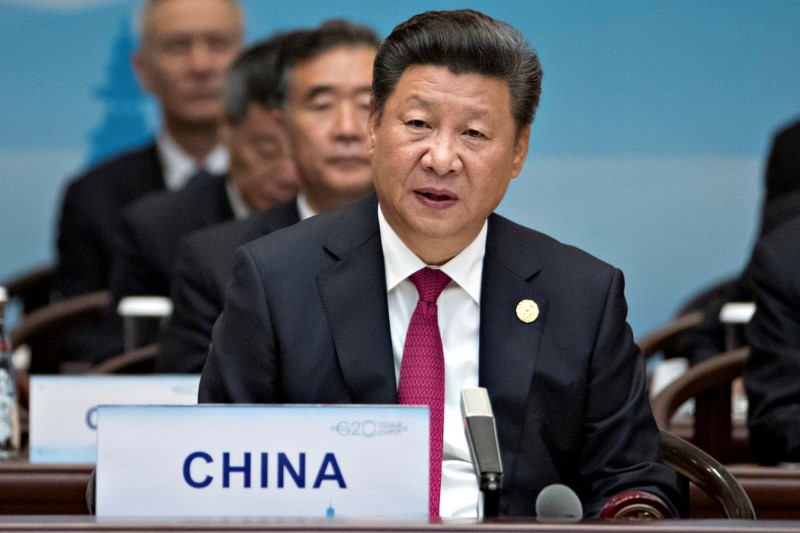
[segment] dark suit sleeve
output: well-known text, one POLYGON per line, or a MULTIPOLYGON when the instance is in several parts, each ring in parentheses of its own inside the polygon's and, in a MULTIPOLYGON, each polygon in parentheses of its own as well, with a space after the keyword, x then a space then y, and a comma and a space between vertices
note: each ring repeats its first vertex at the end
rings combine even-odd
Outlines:
POLYGON ((135 203, 131 208, 126 209, 123 213, 121 224, 117 235, 111 273, 110 288, 114 296, 118 300, 127 296, 164 295, 168 292, 156 280, 162 279, 155 266, 150 264, 151 258, 154 254, 147 246, 156 246, 154 241, 147 242, 153 231, 146 226, 140 212, 135 209, 140 205, 135 203))
POLYGON ((201 375, 199 397, 200 403, 273 403, 279 400, 278 362, 276 345, 265 286, 250 250, 245 246, 235 252, 231 283, 227 289, 224 310, 215 323, 212 334, 212 346, 201 375))
POLYGON ((610 284, 590 364, 590 374, 583 426, 584 443, 581 449, 579 477, 585 485, 587 516, 596 515, 609 497, 628 490, 643 490, 657 495, 679 508, 681 499, 677 489, 677 477, 674 471, 660 463, 660 434, 652 417, 646 393, 644 361, 632 337, 632 333, 626 321, 627 307, 623 294, 624 281, 621 273, 616 269, 610 284))
POLYGON ((756 246, 751 267, 752 281, 755 294, 756 311, 747 330, 751 353, 745 372, 745 384, 749 401, 749 421, 751 442, 754 450, 763 462, 789 461, 800 461, 800 280, 798 274, 797 252, 792 256, 762 241, 756 246))
POLYGON ((193 241, 183 240, 176 255, 174 276, 171 292, 173 311, 171 316, 159 337, 159 354, 156 364, 156 371, 163 373, 200 373, 208 355, 212 328, 222 309, 223 303, 218 293, 217 283, 204 274, 207 272, 205 261, 194 252, 193 241))
POLYGON ((92 203, 83 198, 78 186, 74 184, 67 188, 62 205, 59 222, 57 244, 58 257, 57 280, 57 290, 60 296, 65 298, 107 288, 110 258, 106 257, 102 243, 98 241, 97 231, 92 227, 92 203))

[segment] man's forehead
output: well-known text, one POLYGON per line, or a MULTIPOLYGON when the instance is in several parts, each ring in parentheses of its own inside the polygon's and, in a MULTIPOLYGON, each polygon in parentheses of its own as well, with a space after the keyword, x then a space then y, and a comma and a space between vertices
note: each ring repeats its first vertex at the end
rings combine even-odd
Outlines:
POLYGON ((241 16, 237 4, 227 0, 213 0, 209 2, 199 2, 183 0, 162 0, 155 3, 145 14, 143 22, 143 36, 152 37, 186 34, 230 32, 241 32, 242 28, 241 16))
POLYGON ((291 91, 302 91, 304 97, 311 97, 321 94, 345 91, 354 93, 371 91, 372 71, 372 63, 376 50, 368 45, 356 45, 348 44, 335 47, 321 52, 296 64, 291 70, 289 78, 291 91), (347 60, 334 63, 334 54, 347 60))
POLYGON ((327 84, 321 83, 303 87, 303 97, 309 99, 329 95, 333 96, 346 93, 346 94, 358 96, 361 95, 369 97, 371 93, 371 86, 366 84, 359 85, 341 84, 327 84))
POLYGON ((510 106, 510 90, 506 81, 501 79, 473 71, 456 72, 444 65, 416 64, 408 67, 400 77, 394 91, 388 98, 401 105, 422 107, 428 109, 444 104, 450 104, 460 98, 471 100, 470 113, 474 115, 488 114, 494 111, 498 103, 495 98, 497 91, 507 96, 510 106), (490 87, 494 89, 491 98, 484 89, 490 87))

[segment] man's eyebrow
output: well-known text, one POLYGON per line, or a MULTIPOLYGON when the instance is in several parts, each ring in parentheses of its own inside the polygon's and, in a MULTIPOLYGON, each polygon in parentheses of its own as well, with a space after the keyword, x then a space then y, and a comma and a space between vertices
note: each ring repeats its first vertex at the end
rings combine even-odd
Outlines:
POLYGON ((327 85, 318 85, 310 87, 306 92, 305 97, 306 100, 311 100, 321 95, 332 93, 334 92, 333 86, 327 85))
MULTIPOLYGON (((435 104, 418 95, 412 95, 405 101, 409 104, 418 106, 427 111, 433 108, 435 104)), ((476 119, 490 116, 493 114, 489 109, 476 107, 472 107, 466 110, 468 119, 476 119)))
MULTIPOLYGON (((321 95, 333 94, 337 92, 336 87, 331 85, 318 85, 310 87, 306 92, 305 97, 306 100, 312 100, 321 95)), ((365 85, 358 88, 354 91, 358 94, 371 94, 371 85, 365 85)))

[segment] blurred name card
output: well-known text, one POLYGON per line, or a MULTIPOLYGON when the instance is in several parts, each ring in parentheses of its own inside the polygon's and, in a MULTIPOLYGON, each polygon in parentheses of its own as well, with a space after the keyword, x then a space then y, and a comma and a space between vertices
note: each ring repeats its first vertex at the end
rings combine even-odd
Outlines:
POLYGON ((100 406, 99 413, 96 507, 97 517, 145 517, 162 516, 190 518, 216 517, 367 517, 428 518, 428 411, 427 407, 391 406, 305 406, 201 405, 197 406, 100 406))
POLYGON ((89 375, 83 376, 30 376, 30 446, 29 459, 31 463, 94 463, 96 458, 97 405, 102 404, 196 404, 199 382, 199 375, 158 375, 140 376, 89 375))

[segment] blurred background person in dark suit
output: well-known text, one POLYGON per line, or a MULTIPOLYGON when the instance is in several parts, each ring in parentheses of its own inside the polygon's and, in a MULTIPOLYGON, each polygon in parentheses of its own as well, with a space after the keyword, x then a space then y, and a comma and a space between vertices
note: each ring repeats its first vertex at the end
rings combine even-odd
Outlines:
POLYGON ((210 0, 202 3, 189 0, 148 0, 143 5, 141 44, 133 59, 133 65, 143 87, 159 101, 161 114, 161 128, 154 142, 141 149, 125 153, 88 171, 71 182, 64 196, 58 234, 58 271, 57 290, 62 298, 108 288, 114 235, 122 206, 154 189, 180 189, 200 167, 216 173, 227 171, 227 152, 219 143, 224 73, 239 51, 243 29, 238 5, 233 0, 210 0))
POLYGON ((277 84, 275 72, 284 37, 279 35, 247 49, 230 67, 226 80, 224 137, 230 153, 230 168, 227 175, 209 175, 190 184, 179 191, 164 191, 151 194, 134 202, 124 210, 112 272, 111 287, 115 298, 139 295, 169 296, 173 260, 177 244, 181 237, 195 230, 235 218, 244 218, 253 212, 265 210, 294 198, 300 182, 290 152, 288 138, 277 111, 277 84))
MULTIPOLYGON (((55 298, 65 298, 109 288, 114 246, 122 208, 134 200, 156 190, 181 188, 198 172, 224 173, 228 167, 228 152, 220 143, 224 73, 240 50, 243 32, 240 8, 235 0, 148 0, 143 3, 140 47, 132 59, 133 67, 144 89, 156 98, 160 111, 160 130, 152 143, 102 163, 74 179, 66 188, 61 207, 57 236, 57 269, 55 285, 55 298)), ((107 325, 77 328, 65 338, 62 348, 64 360, 87 360, 87 351, 108 351, 111 334, 107 325)))
POLYGON ((768 234, 757 243, 749 270, 756 310, 747 328, 747 338, 752 350, 743 375, 749 403, 748 419, 751 446, 759 460, 769 464, 800 461, 800 217, 796 217, 768 234))
POLYGON ((281 70, 274 75, 283 82, 280 95, 283 118, 301 177, 301 191, 297 199, 248 218, 219 225, 194 233, 183 240, 176 255, 172 288, 173 312, 159 338, 160 349, 156 367, 158 372, 200 372, 206 359, 214 321, 223 309, 225 288, 230 276, 233 251, 240 245, 271 232, 291 225, 318 212, 351 202, 373 190, 365 145, 372 62, 380 40, 372 29, 342 21, 330 21, 313 30, 300 30, 288 36, 281 58, 281 70))
MULTIPOLYGON (((110 284, 116 302, 125 297, 149 295, 168 296, 175 250, 179 239, 192 231, 235 218, 245 218, 253 211, 264 210, 295 197, 299 183, 297 172, 290 154, 287 136, 277 114, 277 84, 275 70, 284 36, 278 35, 249 48, 232 64, 227 74, 225 89, 225 122, 222 133, 230 152, 230 170, 224 175, 207 175, 195 179, 179 191, 158 191, 136 200, 124 209, 117 240, 110 284)), ((121 319, 112 313, 107 322, 108 342, 87 348, 89 359, 98 360, 122 352, 123 329, 121 319)))
MULTIPOLYGON (((765 189, 759 228, 759 238, 764 237, 783 224, 800 215, 800 120, 782 129, 774 136, 764 179, 765 189)), ((706 296, 686 306, 683 311, 702 310, 704 314, 703 322, 693 331, 685 335, 678 346, 677 355, 688 359, 691 365, 697 363, 731 348, 730 344, 741 345, 747 342, 742 335, 726 338, 726 328, 719 318, 722 307, 729 302, 745 302, 753 300, 753 289, 750 278, 750 266, 746 266, 742 273, 706 296)))

